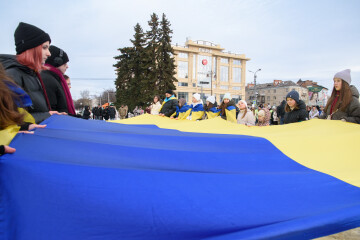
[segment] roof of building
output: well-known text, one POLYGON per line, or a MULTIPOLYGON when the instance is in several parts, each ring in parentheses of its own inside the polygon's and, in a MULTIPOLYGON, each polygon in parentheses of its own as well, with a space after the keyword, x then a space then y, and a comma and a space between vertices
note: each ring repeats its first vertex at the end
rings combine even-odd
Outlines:
MULTIPOLYGON (((298 85, 294 82, 290 80, 288 81, 282 81, 276 85, 275 86, 273 82, 271 83, 258 84, 256 85, 256 89, 260 89, 273 88, 277 88, 293 86, 302 87, 298 85)), ((254 88, 253 84, 252 86, 247 86, 246 89, 252 89, 254 88)), ((303 88, 307 88, 305 87, 303 87, 303 88)))

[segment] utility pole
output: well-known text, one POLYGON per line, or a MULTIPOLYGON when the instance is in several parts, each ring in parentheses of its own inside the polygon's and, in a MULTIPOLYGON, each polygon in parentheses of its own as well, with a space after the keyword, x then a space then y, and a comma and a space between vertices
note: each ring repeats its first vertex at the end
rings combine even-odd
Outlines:
POLYGON ((259 69, 254 72, 250 70, 248 71, 254 74, 254 91, 255 105, 257 105, 257 99, 256 86, 257 72, 262 70, 260 69, 259 69))

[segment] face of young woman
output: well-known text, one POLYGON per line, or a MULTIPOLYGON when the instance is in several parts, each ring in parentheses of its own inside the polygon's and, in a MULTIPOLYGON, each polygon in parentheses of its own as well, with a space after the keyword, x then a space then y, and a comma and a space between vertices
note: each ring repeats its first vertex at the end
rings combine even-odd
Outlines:
POLYGON ((68 86, 70 90, 71 88, 71 82, 69 77, 68 79, 66 79, 67 84, 68 86))
POLYGON ((238 103, 239 105, 240 110, 244 110, 246 107, 245 103, 241 102, 238 103))
POLYGON ((157 103, 158 102, 158 98, 156 97, 154 97, 154 103, 157 103))
POLYGON ((334 78, 334 86, 337 91, 340 91, 342 86, 342 79, 338 78, 334 78))
POLYGON ((42 44, 42 64, 45 64, 46 59, 51 56, 51 54, 49 50, 50 42, 48 41, 42 44))
POLYGON ((197 102, 196 98, 192 97, 192 103, 196 103, 197 102))
POLYGON ((63 73, 61 74, 65 74, 65 73, 68 68, 68 64, 66 63, 62 65, 57 68, 63 73))
POLYGON ((224 103, 226 104, 229 103, 230 100, 228 99, 224 99, 224 103))
POLYGON ((295 107, 296 101, 295 100, 291 98, 287 98, 287 104, 291 107, 295 107))

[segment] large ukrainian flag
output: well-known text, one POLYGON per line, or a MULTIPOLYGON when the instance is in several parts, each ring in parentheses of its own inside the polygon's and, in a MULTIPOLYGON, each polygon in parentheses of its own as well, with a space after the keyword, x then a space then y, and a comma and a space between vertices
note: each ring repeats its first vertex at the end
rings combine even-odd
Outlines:
POLYGON ((15 154, 0 156, 0 239, 210 239, 308 239, 327 235, 360 226, 360 164, 358 153, 360 125, 337 121, 315 120, 282 126, 260 127, 247 127, 227 122, 219 118, 203 121, 173 120, 156 116, 144 115, 116 123, 108 123, 100 121, 89 121, 63 116, 53 116, 45 121, 47 128, 36 130, 34 135, 18 134, 10 144, 18 149, 15 154))

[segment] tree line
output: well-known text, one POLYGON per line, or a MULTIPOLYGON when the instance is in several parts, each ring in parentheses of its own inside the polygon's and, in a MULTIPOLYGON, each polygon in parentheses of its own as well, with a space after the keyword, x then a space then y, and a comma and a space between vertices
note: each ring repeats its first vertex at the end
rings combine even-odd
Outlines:
POLYGON ((116 89, 116 105, 120 106, 121 104, 128 105, 131 110, 136 106, 146 106, 150 105, 155 95, 163 95, 168 89, 175 90, 176 86, 173 84, 178 80, 174 77, 176 65, 175 67, 174 52, 171 43, 172 34, 173 32, 170 28, 171 24, 163 13, 161 21, 156 13, 152 13, 150 21, 148 21, 149 30, 145 32, 138 22, 134 28, 135 33, 131 40, 132 46, 128 47, 119 48, 120 55, 113 57, 118 61, 114 66, 116 69, 117 77, 115 81, 116 89))

